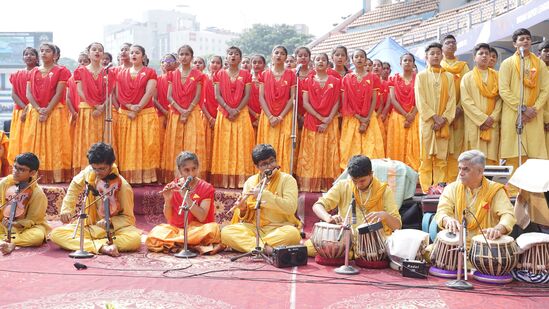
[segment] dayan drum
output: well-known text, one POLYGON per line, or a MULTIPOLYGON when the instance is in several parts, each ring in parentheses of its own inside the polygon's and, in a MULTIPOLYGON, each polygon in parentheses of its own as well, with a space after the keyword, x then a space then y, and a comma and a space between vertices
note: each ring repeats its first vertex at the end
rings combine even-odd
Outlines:
POLYGON ((513 278, 510 272, 516 265, 518 261, 518 247, 515 241, 512 237, 505 235, 495 240, 491 240, 485 239, 481 233, 480 235, 473 236, 472 241, 470 255, 470 260, 473 266, 478 270, 473 273, 473 277, 477 280, 482 282, 500 284, 512 282, 513 278))
POLYGON ((342 226, 323 222, 317 222, 314 226, 311 238, 311 241, 317 253, 315 260, 318 264, 327 265, 344 265, 345 245, 345 233, 349 233, 351 231, 346 230, 341 234, 341 238, 337 240, 342 230, 342 226))
POLYGON ((355 247, 355 262, 357 266, 368 268, 387 268, 389 265, 386 247, 386 238, 384 232, 382 222, 378 222, 373 224, 362 224, 357 227, 358 234, 355 247))
POLYGON ((433 245, 430 257, 431 263, 432 265, 429 270, 429 273, 434 276, 446 278, 457 278, 457 272, 459 252, 459 235, 453 233, 448 230, 443 230, 438 233, 433 245))
POLYGON ((542 233, 526 233, 519 236, 516 240, 516 242, 519 248, 519 260, 514 270, 512 270, 512 275, 516 280, 531 283, 549 283, 549 235, 542 233))

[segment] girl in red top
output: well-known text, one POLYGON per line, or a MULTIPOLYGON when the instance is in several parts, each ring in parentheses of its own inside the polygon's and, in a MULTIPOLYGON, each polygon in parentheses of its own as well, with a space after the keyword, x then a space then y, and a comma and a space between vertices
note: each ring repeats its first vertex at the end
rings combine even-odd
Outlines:
MULTIPOLYGON (((179 48, 177 53, 181 67, 177 70, 171 72, 169 76, 168 97, 170 104, 170 108, 165 136, 161 162, 162 182, 167 182, 174 178, 176 172, 173 163, 181 150, 187 150, 195 153, 202 158, 206 158, 205 129, 199 104, 201 96, 203 74, 191 66, 194 53, 192 48, 188 45, 184 45, 179 48)), ((205 175, 203 171, 201 175, 204 179, 205 175)))
POLYGON ((211 181, 216 187, 233 188, 242 187, 246 179, 254 173, 254 166, 250 154, 254 144, 254 132, 250 119, 247 105, 250 97, 251 75, 248 71, 239 69, 242 53, 238 47, 230 47, 227 51, 228 68, 217 72, 214 78, 215 95, 219 106, 214 132, 214 139, 212 159, 211 181))
POLYGON ((68 113, 65 105, 61 104, 67 81, 71 75, 70 71, 64 67, 56 64, 54 60, 58 57, 55 45, 48 43, 43 43, 40 47, 40 54, 42 65, 33 69, 30 73, 27 88, 27 97, 32 108, 29 112, 25 123, 22 152, 32 152, 37 155, 41 163, 42 183, 54 183, 67 182, 72 179, 71 162, 71 142, 66 140, 69 135, 68 113))
POLYGON ((387 102, 388 95, 389 91, 388 86, 388 82, 381 80, 382 73, 383 67, 381 60, 377 59, 373 60, 372 72, 380 78, 381 82, 378 93, 377 103, 375 108, 376 114, 377 119, 378 117, 378 124, 384 141, 386 141, 386 129, 384 123, 385 118, 383 115, 383 111, 387 102))
POLYGON ((332 54, 332 61, 334 65, 334 69, 328 68, 327 73, 341 80, 349 71, 346 66, 348 59, 348 53, 346 47, 340 45, 333 49, 332 54))
POLYGON ((347 74, 343 79, 343 89, 341 111, 343 117, 340 144, 340 165, 341 169, 345 169, 349 160, 352 156, 360 154, 365 155, 372 159, 385 157, 383 141, 375 115, 374 109, 376 104, 377 94, 380 84, 380 80, 378 76, 372 73, 366 72, 365 67, 367 57, 365 51, 361 49, 354 50, 352 58, 355 68, 354 72, 347 74))
POLYGON ((205 62, 204 58, 200 57, 195 57, 193 61, 193 68, 197 70, 202 73, 204 73, 203 72, 205 68, 205 62))
POLYGON ((252 57, 252 71, 251 69, 252 76, 252 80, 250 98, 248 105, 249 112, 251 121, 254 128, 255 133, 257 133, 257 128, 259 123, 259 119, 261 111, 261 106, 259 100, 259 86, 262 75, 265 70, 266 64, 265 58, 261 55, 257 54, 252 57))
MULTIPOLYGON (((159 120, 159 134, 160 138, 159 142, 161 151, 161 159, 162 157, 162 151, 164 144, 164 138, 169 112, 169 105, 168 96, 169 74, 178 68, 179 64, 177 60, 177 56, 173 54, 167 54, 163 56, 160 64, 162 72, 162 75, 158 76, 157 81, 157 90, 155 96, 155 107, 156 107, 159 120)), ((162 182, 162 177, 160 179, 162 182)))
POLYGON ((303 191, 314 192, 325 191, 329 189, 341 170, 336 162, 339 162, 339 125, 336 116, 340 104, 341 80, 327 73, 328 63, 328 57, 324 52, 314 57, 315 74, 308 78, 305 83, 303 95, 303 104, 306 111, 300 145, 296 174, 299 187, 303 191))
POLYGON ((133 184, 157 182, 157 170, 160 164, 159 129, 158 117, 154 108, 153 97, 156 87, 157 74, 153 69, 145 66, 144 61, 146 56, 144 47, 138 45, 132 45, 130 49, 130 59, 132 67, 119 69, 116 78, 116 91, 115 95, 116 101, 120 107, 119 112, 118 141, 119 169, 124 178, 133 184))
POLYGON ((14 105, 10 129, 10 137, 9 148, 4 150, 7 154, 7 159, 10 165, 13 165, 16 156, 21 153, 21 149, 23 134, 24 124, 26 120, 28 111, 27 105, 29 102, 26 95, 27 80, 32 69, 40 65, 37 50, 31 47, 26 47, 23 52, 23 60, 26 66, 26 68, 17 71, 11 74, 9 80, 12 86, 12 92, 11 96, 14 102, 14 105))

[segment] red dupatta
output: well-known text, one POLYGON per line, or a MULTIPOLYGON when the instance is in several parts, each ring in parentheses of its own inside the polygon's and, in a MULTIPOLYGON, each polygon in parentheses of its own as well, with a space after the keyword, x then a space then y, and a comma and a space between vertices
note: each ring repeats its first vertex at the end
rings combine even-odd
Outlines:
MULTIPOLYGON (((56 65, 43 77, 38 67, 35 67, 29 74, 30 90, 34 99, 39 106, 43 108, 47 107, 49 103, 54 96, 55 95, 58 83, 66 83, 71 76, 70 70, 63 66, 56 65)), ((59 102, 65 102, 62 97, 59 102)))
MULTIPOLYGON (((322 88, 319 83, 314 79, 314 75, 313 75, 306 80, 304 91, 307 91, 309 103, 314 110, 324 117, 327 117, 338 100, 340 96, 341 86, 340 80, 330 75, 329 74, 326 82, 322 88)), ((309 113, 305 113, 304 127, 311 131, 317 131, 318 126, 322 124, 319 120, 309 113)))
POLYGON ((75 111, 79 111, 80 97, 78 93, 76 80, 75 82, 74 77, 75 76, 71 76, 67 82, 66 91, 68 91, 68 96, 70 100, 70 102, 73 107, 75 111))
POLYGON ((217 114, 218 104, 218 103, 215 97, 215 91, 213 82, 211 78, 205 75, 203 81, 203 91, 204 99, 203 103, 206 109, 213 118, 215 119, 217 114))
MULTIPOLYGON (((163 74, 157 77, 157 100, 158 104, 164 108, 164 109, 169 110, 170 108, 169 102, 167 96, 169 83, 169 79, 168 74, 163 74)), ((159 115, 163 115, 161 114, 159 110, 159 115)))
MULTIPOLYGON (((214 194, 215 190, 213 186, 207 182, 201 179, 199 179, 197 184, 193 190, 189 192, 190 201, 191 200, 195 202, 198 207, 202 201, 206 199, 210 199, 210 205, 208 213, 203 223, 209 223, 215 221, 215 217, 214 194)), ((179 207, 183 200, 184 194, 178 191, 175 191, 170 201, 172 208, 172 216, 169 224, 180 228, 184 228, 184 214, 178 215, 179 207)), ((200 222, 189 210, 188 217, 188 223, 195 222, 193 221, 200 222)))
MULTIPOLYGON (((248 107, 254 112, 259 114, 261 111, 261 106, 259 100, 259 88, 253 80, 252 79, 250 94, 250 98, 248 102, 248 107)), ((257 79, 259 82, 262 78, 263 72, 261 72, 257 74, 257 79)), ((252 122, 256 120, 253 116, 252 118, 252 122)))
MULTIPOLYGON (((172 85, 172 97, 175 101, 181 108, 186 109, 190 106, 196 94, 197 86, 202 84, 203 74, 199 71, 192 68, 183 84, 182 79, 181 70, 176 70, 169 73, 169 79, 172 85)), ((174 107, 173 110, 177 112, 174 107)))
MULTIPOLYGON (((143 66, 133 79, 130 72, 130 68, 119 69, 117 74, 116 81, 118 91, 118 100, 121 104, 121 109, 128 109, 124 106, 127 104, 135 105, 139 103, 142 98, 145 94, 148 81, 157 79, 156 71, 151 68, 143 66)), ((144 108, 153 107, 152 97, 144 108)))
MULTIPOLYGON (((15 72, 11 74, 9 80, 13 88, 13 92, 14 92, 26 106, 30 102, 26 96, 26 92, 27 82, 29 78, 31 71, 25 70, 27 69, 23 69, 15 72)), ((23 109, 18 105, 14 103, 14 108, 18 110, 23 109)))
POLYGON ((390 83, 394 88, 395 98, 400 105, 404 110, 404 111, 408 113, 416 106, 415 99, 415 95, 414 90, 415 80, 416 74, 413 74, 410 84, 407 85, 405 81, 399 73, 390 78, 390 83))
POLYGON ((367 117, 370 109, 373 91, 380 88, 380 80, 378 76, 372 73, 367 73, 359 83, 356 73, 352 73, 345 76, 342 83, 343 83, 344 99, 341 106, 341 111, 343 116, 354 116, 356 113, 362 117, 367 117))
MULTIPOLYGON (((92 106, 100 105, 104 103, 106 98, 106 93, 105 89, 106 85, 106 78, 107 73, 103 67, 95 79, 93 75, 85 66, 79 66, 74 72, 74 78, 75 82, 80 82, 82 87, 86 102, 87 103, 92 106)), ((112 70, 108 72, 109 76, 109 94, 113 89, 116 81, 115 78, 115 74, 112 70)), ((71 102, 73 99, 71 95, 71 102)), ((78 99, 79 97, 77 93, 78 99)))
MULTIPOLYGON (((238 76, 233 82, 226 70, 222 69, 216 73, 214 79, 214 83, 218 84, 220 91, 220 93, 224 100, 227 105, 232 108, 237 108, 240 104, 245 94, 245 89, 246 85, 251 83, 251 73, 245 70, 240 70, 238 76)), ((219 108, 220 112, 228 118, 228 113, 224 108, 219 108)))
POLYGON ((286 69, 278 81, 270 70, 265 71, 262 77, 261 81, 264 86, 264 94, 265 100, 270 111, 272 115, 277 116, 281 114, 290 98, 291 89, 296 83, 296 78, 294 74, 290 69, 286 69))

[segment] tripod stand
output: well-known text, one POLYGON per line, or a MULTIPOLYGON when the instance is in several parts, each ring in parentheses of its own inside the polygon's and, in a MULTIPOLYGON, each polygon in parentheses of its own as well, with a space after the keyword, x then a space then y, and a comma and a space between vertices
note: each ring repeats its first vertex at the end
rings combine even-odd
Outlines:
POLYGON ((356 224, 356 208, 354 194, 353 195, 351 204, 346 214, 343 224, 342 229, 338 238, 341 239, 341 235, 344 234, 345 252, 345 264, 335 269, 334 271, 339 274, 350 275, 354 275, 359 273, 359 270, 349 264, 349 248, 350 250, 352 224, 356 224), (352 210, 353 213, 353 217, 350 223, 349 216, 352 210))
POLYGON ((263 249, 260 245, 259 241, 260 235, 260 206, 263 192, 265 188, 268 178, 273 172, 268 170, 264 172, 264 176, 262 180, 255 207, 256 239, 256 246, 252 251, 241 254, 231 258, 230 260, 234 262, 239 259, 247 256, 251 256, 255 258, 260 258, 267 262, 267 263, 272 264, 271 258, 266 255, 263 251, 263 249))
POLYGON ((466 238, 467 234, 467 227, 466 210, 464 210, 462 220, 462 228, 459 234, 459 240, 460 246, 456 249, 461 253, 458 257, 457 279, 449 281, 446 284, 447 287, 460 290, 469 290, 473 289, 473 285, 467 281, 467 248, 466 244, 467 242, 466 238), (461 279, 462 271, 463 269, 464 280, 461 279))
POLYGON ((188 213, 192 205, 190 206, 187 205, 187 200, 190 189, 187 185, 185 188, 186 191, 181 205, 179 209, 179 213, 178 213, 180 216, 182 209, 184 212, 184 246, 182 250, 176 254, 174 256, 178 258, 193 258, 197 256, 198 254, 189 250, 188 249, 188 213))

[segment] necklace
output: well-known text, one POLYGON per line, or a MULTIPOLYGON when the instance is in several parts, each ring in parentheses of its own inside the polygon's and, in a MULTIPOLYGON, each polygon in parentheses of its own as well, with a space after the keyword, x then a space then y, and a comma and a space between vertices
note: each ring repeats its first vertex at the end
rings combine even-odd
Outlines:
POLYGON ((434 83, 435 87, 439 88, 438 87, 440 86, 440 80, 442 71, 441 70, 438 74, 438 78, 436 74, 432 69, 432 67, 430 71, 433 75, 434 83))
POLYGON ((240 71, 238 70, 235 72, 231 72, 231 70, 229 69, 227 69, 227 72, 229 76, 231 79, 232 80, 236 79, 239 74, 240 71))

